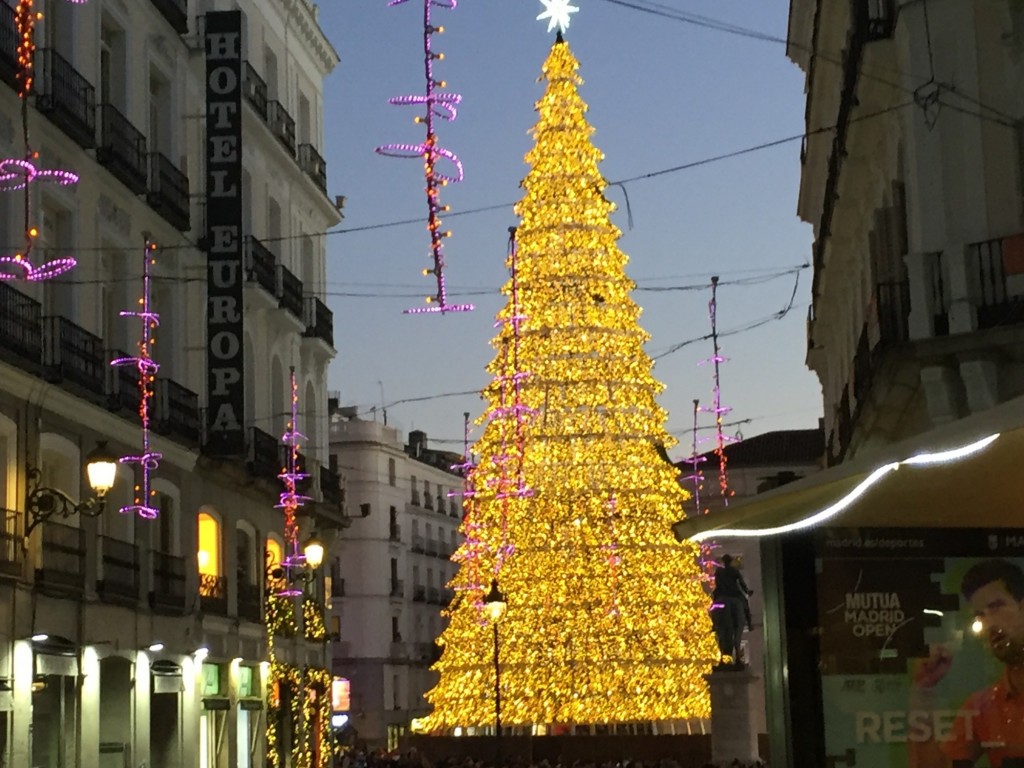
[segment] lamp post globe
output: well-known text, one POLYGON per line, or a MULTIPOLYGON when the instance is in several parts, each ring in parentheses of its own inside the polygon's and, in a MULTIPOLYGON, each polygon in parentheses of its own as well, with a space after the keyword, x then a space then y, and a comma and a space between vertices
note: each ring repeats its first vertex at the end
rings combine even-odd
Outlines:
POLYGON ((311 569, 316 569, 322 564, 325 552, 323 544, 313 535, 304 543, 303 552, 306 565, 311 569))
POLYGON ((86 472, 90 486, 96 495, 101 498, 109 492, 115 483, 118 459, 107 449, 105 441, 100 441, 97 445, 86 457, 86 472))

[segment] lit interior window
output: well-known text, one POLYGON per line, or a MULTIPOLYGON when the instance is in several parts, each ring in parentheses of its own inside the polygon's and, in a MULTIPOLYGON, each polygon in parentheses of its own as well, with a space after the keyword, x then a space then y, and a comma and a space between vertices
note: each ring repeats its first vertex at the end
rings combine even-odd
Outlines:
POLYGON ((198 569, 201 574, 220 576, 220 527, 218 521, 208 513, 199 513, 198 518, 198 548, 197 557, 198 569))

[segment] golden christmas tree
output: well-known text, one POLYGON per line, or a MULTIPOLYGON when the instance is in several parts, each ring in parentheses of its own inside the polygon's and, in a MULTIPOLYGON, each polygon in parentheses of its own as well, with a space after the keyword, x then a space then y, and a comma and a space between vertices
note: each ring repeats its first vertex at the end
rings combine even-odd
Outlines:
POLYGON ((704 676, 718 658, 694 544, 676 542, 670 527, 682 516, 686 495, 663 449, 675 442, 665 430, 666 413, 655 401, 663 387, 652 375, 652 362, 643 347, 649 336, 639 325, 640 309, 629 296, 635 285, 625 274, 627 256, 615 245, 621 233, 609 220, 614 207, 603 195, 606 182, 597 168, 604 155, 593 145, 579 89, 578 63, 560 33, 542 70, 548 87, 539 103, 524 197, 514 208, 521 221, 508 251, 511 278, 502 289, 509 301, 500 314, 484 429, 473 451, 480 461, 468 474, 463 545, 453 558, 459 563, 448 626, 440 639, 439 684, 426 695, 434 710, 420 725, 426 731, 495 724, 495 655, 499 659, 501 722, 506 726, 647 722, 709 717, 710 703, 704 676), (508 606, 498 625, 498 652, 484 602, 494 578, 508 606))

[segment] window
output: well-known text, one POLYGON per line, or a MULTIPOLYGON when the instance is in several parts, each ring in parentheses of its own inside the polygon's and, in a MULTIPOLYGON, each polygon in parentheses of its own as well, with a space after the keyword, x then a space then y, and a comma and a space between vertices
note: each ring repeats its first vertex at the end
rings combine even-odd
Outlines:
POLYGON ((220 522, 207 512, 200 512, 198 516, 198 539, 197 562, 199 574, 219 577, 221 573, 220 540, 220 522))
POLYGON ((171 119, 172 109, 172 95, 169 81, 159 72, 151 68, 149 82, 148 146, 151 151, 160 152, 174 163, 173 156, 172 131, 171 119))
POLYGON ((424 505, 426 509, 433 509, 433 500, 431 495, 431 491, 430 482, 425 480, 423 484, 423 489, 424 505))
POLYGON ((255 575, 256 566, 254 559, 253 537, 250 532, 240 526, 236 531, 236 560, 238 579, 239 584, 256 584, 255 575))
POLYGON ((100 104, 110 104, 120 111, 125 112, 126 97, 125 76, 128 71, 126 59, 126 45, 124 32, 110 17, 105 15, 102 22, 101 33, 100 78, 98 95, 100 104))
POLYGON ((401 642, 402 640, 401 634, 399 628, 399 617, 395 616, 391 616, 392 636, 392 642, 401 642))
POLYGON ((396 462, 394 458, 388 458, 388 482, 391 487, 395 487, 397 483, 396 478, 396 462))
POLYGON ((415 475, 410 475, 411 504, 419 507, 419 493, 417 479, 415 475))

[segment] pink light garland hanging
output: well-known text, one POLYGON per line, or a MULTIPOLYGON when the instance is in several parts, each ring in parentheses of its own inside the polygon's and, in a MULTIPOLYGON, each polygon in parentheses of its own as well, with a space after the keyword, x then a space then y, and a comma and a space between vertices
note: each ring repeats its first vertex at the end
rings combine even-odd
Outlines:
POLYGON ((162 455, 151 448, 151 403, 154 393, 154 381, 160 366, 152 357, 152 349, 155 343, 154 332, 159 324, 159 314, 153 311, 150 268, 155 262, 156 245, 147 239, 144 247, 142 280, 143 286, 138 310, 121 311, 119 316, 140 319, 142 330, 137 355, 118 358, 111 361, 111 366, 131 366, 137 368, 139 384, 139 414, 142 426, 142 453, 121 457, 120 463, 139 465, 138 481, 134 487, 134 500, 132 504, 121 507, 120 512, 124 514, 137 514, 144 519, 155 519, 159 514, 159 509, 151 504, 156 492, 151 486, 151 473, 157 469, 162 455))
POLYGON ((728 488, 726 444, 738 441, 735 437, 725 435, 723 429, 723 417, 733 409, 722 405, 721 394, 720 363, 728 361, 721 353, 718 339, 717 324, 717 295, 718 277, 714 275, 711 279, 712 294, 709 304, 709 314, 712 332, 711 337, 713 344, 713 355, 701 363, 713 363, 713 407, 705 410, 713 414, 715 421, 715 447, 714 452, 719 462, 718 481, 719 493, 724 505, 728 507, 729 499, 733 494, 728 488))
MULTIPOLYGON (((445 81, 434 79, 433 62, 444 58, 443 53, 434 52, 432 42, 433 35, 444 31, 444 27, 432 25, 431 11, 433 6, 451 10, 456 8, 458 0, 424 0, 424 53, 426 85, 425 94, 394 97, 388 100, 390 104, 402 106, 413 105, 425 105, 425 116, 417 116, 414 122, 426 124, 426 139, 421 143, 392 143, 377 147, 375 151, 381 155, 403 158, 423 158, 428 208, 427 228, 430 234, 433 267, 424 269, 424 276, 434 275, 436 280, 436 294, 427 298, 427 306, 404 310, 406 314, 461 312, 474 310, 473 304, 448 304, 444 271, 443 240, 451 235, 451 231, 442 231, 440 214, 450 210, 449 206, 440 203, 440 189, 450 183, 463 181, 463 164, 452 151, 439 146, 434 128, 435 117, 448 121, 455 120, 462 97, 458 94, 441 92, 446 86, 445 81), (454 170, 446 175, 437 169, 440 161, 446 161, 454 170)), ((404 4, 408 0, 390 0, 388 7, 404 4)))
POLYGON ((282 581, 283 586, 275 593, 282 597, 294 597, 302 594, 302 589, 294 586, 295 580, 289 577, 293 569, 303 569, 307 561, 299 545, 299 529, 296 515, 297 509, 311 498, 298 492, 298 484, 310 476, 301 470, 299 459, 299 447, 306 438, 298 429, 298 390, 294 365, 290 370, 290 381, 291 403, 290 419, 281 438, 286 448, 286 464, 278 476, 286 488, 280 495, 277 507, 283 510, 285 521, 285 554, 281 565, 287 575, 282 581))
POLYGON ((33 10, 33 0, 20 0, 15 8, 15 24, 18 35, 16 51, 18 69, 16 76, 20 100, 24 151, 24 157, 0 160, 0 191, 23 191, 25 247, 14 254, 0 254, 0 280, 24 279, 31 281, 41 281, 59 276, 76 266, 76 260, 69 256, 60 257, 38 265, 33 262, 32 253, 35 241, 39 234, 38 228, 32 225, 31 186, 35 181, 48 181, 63 185, 78 183, 78 176, 70 171, 41 169, 37 167, 38 153, 32 150, 29 139, 28 118, 28 99, 34 83, 35 23, 42 16, 33 10))
POLYGON ((463 461, 451 466, 453 471, 461 475, 463 479, 461 491, 452 491, 448 493, 449 498, 463 498, 464 507, 462 529, 464 540, 463 544, 453 557, 453 561, 464 563, 468 574, 467 583, 455 586, 456 590, 467 592, 474 596, 475 606, 481 611, 483 604, 484 584, 481 576, 480 561, 484 546, 480 535, 481 527, 473 508, 474 491, 472 481, 472 473, 475 468, 469 442, 469 412, 464 412, 463 461))

